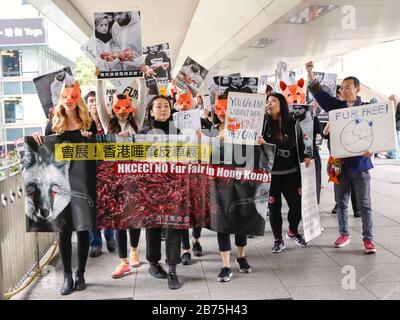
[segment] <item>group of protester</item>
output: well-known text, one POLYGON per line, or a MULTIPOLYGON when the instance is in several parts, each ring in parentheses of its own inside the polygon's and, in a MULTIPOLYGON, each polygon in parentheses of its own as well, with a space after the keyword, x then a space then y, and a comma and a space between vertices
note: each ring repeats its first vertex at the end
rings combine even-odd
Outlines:
MULTIPOLYGON (((54 112, 54 116, 47 126, 46 135, 70 132, 80 132, 85 138, 97 134, 111 133, 125 136, 139 133, 144 134, 180 134, 172 119, 172 113, 184 110, 188 110, 195 107, 197 100, 184 98, 185 92, 176 93, 172 96, 155 96, 147 103, 145 83, 143 78, 138 78, 139 96, 137 105, 134 105, 127 95, 116 93, 113 98, 111 115, 107 111, 102 80, 97 81, 97 92, 91 91, 82 99, 78 83, 64 86, 54 112), (146 114, 149 127, 143 127, 146 114)), ((300 163, 304 161, 307 167, 313 160, 303 152, 305 148, 299 123, 289 112, 288 103, 284 95, 274 91, 268 86, 266 94, 266 116, 262 134, 257 140, 259 144, 270 143, 276 147, 268 205, 270 223, 275 241, 272 246, 272 253, 280 253, 285 248, 282 226, 282 194, 288 204, 289 209, 288 214, 289 228, 285 237, 303 247, 308 245, 299 231, 299 225, 301 221, 301 186, 300 163)), ((372 154, 367 151, 364 155, 341 160, 339 183, 334 186, 339 228, 339 238, 334 242, 334 247, 343 247, 350 243, 350 233, 348 225, 348 204, 351 193, 356 199, 356 207, 362 218, 364 249, 367 254, 376 252, 373 240, 373 231, 369 171, 373 166, 370 158, 372 154)), ((193 228, 191 243, 188 230, 146 228, 146 258, 149 263, 149 273, 154 277, 160 279, 168 279, 168 287, 173 290, 181 287, 176 268, 178 264, 191 265, 191 253, 198 257, 202 255, 202 248, 200 244, 201 228, 193 228), (160 263, 162 237, 165 239, 167 272, 160 263)), ((90 246, 90 256, 95 257, 101 254, 102 241, 100 231, 78 231, 78 264, 74 281, 72 276, 71 259, 72 251, 71 238, 72 230, 61 230, 60 235, 60 253, 64 275, 64 282, 61 289, 61 295, 71 294, 75 290, 84 290, 86 286, 84 275, 90 246)), ((106 247, 111 252, 118 250, 119 260, 116 269, 110 274, 114 278, 120 278, 130 273, 132 268, 137 268, 142 265, 138 248, 141 233, 140 229, 105 231, 106 247), (128 256, 127 233, 129 234, 130 251, 128 256)), ((320 106, 327 111, 334 109, 357 106, 363 104, 358 94, 360 90, 360 81, 354 77, 345 78, 340 86, 340 97, 334 97, 323 90, 313 73, 313 62, 306 64, 311 92, 320 106)), ((214 110, 211 114, 207 112, 202 122, 202 130, 195 135, 211 134, 223 141, 223 131, 225 126, 227 106, 227 95, 216 97, 214 110)), ((222 263, 222 267, 217 279, 221 282, 229 281, 233 275, 230 263, 230 255, 231 247, 230 234, 218 233, 217 237, 222 263)), ((236 261, 241 273, 250 273, 252 269, 245 254, 247 234, 235 234, 235 243, 238 252, 236 261)), ((43 142, 41 132, 32 135, 39 145, 43 142)), ((319 158, 318 149, 314 144, 314 159, 319 158)), ((319 122, 314 122, 314 132, 318 132, 319 122)), ((198 96, 197 103, 202 104, 202 99, 198 96)), ((142 70, 146 75, 147 69, 142 65, 142 70)))

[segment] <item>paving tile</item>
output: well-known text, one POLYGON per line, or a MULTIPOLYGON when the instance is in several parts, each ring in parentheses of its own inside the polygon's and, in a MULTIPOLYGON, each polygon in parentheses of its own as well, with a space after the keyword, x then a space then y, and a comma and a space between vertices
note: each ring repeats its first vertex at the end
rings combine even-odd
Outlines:
POLYGON ((376 296, 362 286, 356 286, 356 289, 352 290, 353 289, 344 290, 341 286, 333 285, 328 286, 323 286, 301 287, 294 287, 288 289, 293 299, 298 300, 377 300, 376 296))
POLYGON ((376 283, 368 283, 362 284, 376 296, 381 300, 400 300, 400 282, 380 282, 376 283))

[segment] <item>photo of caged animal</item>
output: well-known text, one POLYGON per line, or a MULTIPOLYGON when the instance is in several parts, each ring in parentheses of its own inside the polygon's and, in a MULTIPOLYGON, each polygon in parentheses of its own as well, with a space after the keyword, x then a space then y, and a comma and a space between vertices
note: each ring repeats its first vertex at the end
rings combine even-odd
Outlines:
POLYGON ((71 189, 69 179, 69 173, 70 161, 55 161, 54 152, 50 152, 44 145, 38 148, 37 152, 25 143, 25 151, 23 177, 25 185, 25 210, 27 217, 35 222, 39 222, 54 221, 68 205, 71 201, 71 189))

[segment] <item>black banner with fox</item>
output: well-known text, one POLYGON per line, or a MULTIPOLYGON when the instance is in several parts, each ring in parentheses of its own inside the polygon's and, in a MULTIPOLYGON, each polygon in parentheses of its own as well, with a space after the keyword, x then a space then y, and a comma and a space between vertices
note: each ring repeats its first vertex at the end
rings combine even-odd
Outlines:
POLYGON ((25 211, 27 218, 27 232, 53 232, 65 230, 79 231, 92 230, 96 228, 95 183, 95 161, 55 161, 55 145, 62 143, 86 143, 94 141, 87 138, 83 138, 79 132, 70 132, 60 135, 55 135, 43 137, 43 144, 39 146, 32 137, 25 137, 25 152, 23 173, 25 197, 25 211))

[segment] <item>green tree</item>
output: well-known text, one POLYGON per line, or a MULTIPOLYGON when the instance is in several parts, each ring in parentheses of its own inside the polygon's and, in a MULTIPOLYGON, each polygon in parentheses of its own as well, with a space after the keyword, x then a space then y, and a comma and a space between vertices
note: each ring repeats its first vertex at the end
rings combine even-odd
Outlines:
POLYGON ((96 86, 96 78, 94 74, 94 67, 95 67, 91 61, 85 56, 80 56, 75 60, 75 64, 74 75, 76 79, 79 83, 83 94, 84 94, 90 90, 94 90, 96 86))

